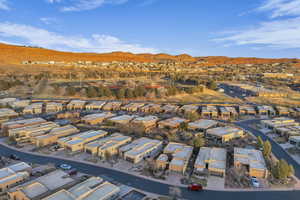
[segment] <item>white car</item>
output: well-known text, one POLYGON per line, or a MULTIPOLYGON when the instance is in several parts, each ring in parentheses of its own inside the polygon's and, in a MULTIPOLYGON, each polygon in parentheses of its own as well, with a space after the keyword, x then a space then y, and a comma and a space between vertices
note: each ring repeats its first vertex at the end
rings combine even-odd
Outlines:
POLYGON ((67 164, 62 164, 58 167, 64 170, 68 170, 72 169, 72 166, 67 164))
POLYGON ((251 183, 253 187, 258 188, 260 187, 260 184, 256 177, 251 177, 251 183))

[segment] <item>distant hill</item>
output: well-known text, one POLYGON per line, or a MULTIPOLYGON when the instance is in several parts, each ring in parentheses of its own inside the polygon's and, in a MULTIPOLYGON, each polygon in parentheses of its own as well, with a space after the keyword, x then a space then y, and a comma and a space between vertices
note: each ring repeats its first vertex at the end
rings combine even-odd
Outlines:
POLYGON ((19 64, 23 61, 63 61, 67 62, 78 61, 94 61, 99 62, 120 61, 143 62, 155 62, 168 61, 193 62, 197 62, 201 65, 231 64, 251 64, 266 63, 289 62, 300 63, 300 59, 273 59, 251 58, 232 58, 220 56, 198 57, 193 57, 189 55, 185 54, 177 55, 175 56, 167 54, 136 54, 125 52, 99 53, 78 53, 57 51, 48 49, 32 47, 11 45, 7 44, 0 43, 0 64, 19 64))

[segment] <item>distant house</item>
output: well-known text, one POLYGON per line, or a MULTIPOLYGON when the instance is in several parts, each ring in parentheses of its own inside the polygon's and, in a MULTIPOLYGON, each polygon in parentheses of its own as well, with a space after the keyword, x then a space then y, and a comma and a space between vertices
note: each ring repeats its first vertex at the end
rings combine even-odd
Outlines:
POLYGON ((220 127, 208 129, 206 132, 207 137, 213 138, 217 140, 218 141, 223 142, 221 143, 227 142, 235 138, 239 138, 244 136, 244 131, 241 129, 235 127, 231 127, 227 126, 228 127, 220 127))
POLYGON ((108 136, 104 138, 101 138, 92 142, 86 144, 84 147, 85 152, 86 152, 93 155, 97 155, 101 158, 105 160, 107 155, 113 156, 119 154, 119 148, 124 145, 129 144, 127 143, 131 142, 132 138, 128 136, 125 136, 119 133, 115 133, 113 134, 108 136))
POLYGON ((171 161, 169 163, 169 171, 174 172, 180 173, 184 174, 187 168, 188 163, 191 156, 193 152, 193 148, 194 147, 179 143, 170 142, 164 149, 163 153, 167 155, 171 158, 171 161))
POLYGON ((207 118, 214 118, 218 117, 218 111, 216 106, 205 106, 201 107, 201 116, 207 118))
POLYGON ((41 114, 43 111, 43 103, 33 103, 27 106, 23 109, 23 114, 41 114))
POLYGON ((86 101, 78 100, 71 100, 67 105, 67 109, 70 110, 83 110, 85 107, 86 101))
POLYGON ((44 123, 47 121, 41 118, 32 118, 30 119, 19 120, 13 121, 9 121, 2 123, 1 127, 2 129, 2 133, 5 135, 3 136, 8 136, 8 134, 9 130, 24 127, 39 124, 44 123))
POLYGON ((62 103, 52 102, 47 102, 45 105, 45 111, 48 113, 55 112, 59 112, 63 110, 63 106, 62 103))
POLYGON ((110 101, 112 102, 107 102, 102 108, 103 110, 108 111, 113 111, 120 110, 122 105, 122 102, 118 101, 110 101))
POLYGON ((41 147, 49 145, 55 144, 59 138, 65 137, 75 133, 78 133, 79 131, 77 128, 71 125, 67 125, 65 126, 54 128, 47 134, 39 136, 38 135, 35 139, 35 143, 37 147, 41 147))
POLYGON ((131 131, 137 133, 147 133, 152 130, 151 129, 155 128, 159 119, 158 117, 149 115, 151 116, 142 117, 138 117, 134 119, 130 122, 131 126, 131 131))
POLYGON ((212 128, 216 126, 217 126, 218 122, 214 120, 202 119, 192 122, 188 123, 188 129, 194 131, 200 131, 205 132, 207 129, 212 128))
POLYGON ((103 113, 99 113, 87 115, 83 117, 82 117, 81 121, 87 124, 94 125, 102 123, 103 121, 107 119, 115 116, 116 115, 110 112, 101 112, 103 113))
POLYGON ((189 121, 187 120, 182 118, 176 117, 172 117, 174 118, 171 118, 164 120, 158 122, 158 127, 160 128, 167 129, 171 130, 169 129, 175 129, 179 128, 182 123, 187 122, 189 121))
POLYGON ((104 137, 109 134, 108 133, 108 132, 101 130, 96 130, 98 131, 93 130, 89 130, 89 131, 82 132, 78 134, 67 137, 61 138, 58 140, 58 144, 62 147, 73 152, 78 151, 83 151, 84 149, 84 145, 88 143, 104 137))
POLYGON ((119 116, 113 117, 107 120, 109 122, 113 123, 115 127, 119 129, 122 132, 130 132, 131 130, 130 126, 130 122, 136 117, 138 116, 134 115, 121 115, 119 116))
POLYGON ((107 102, 103 101, 94 101, 90 103, 89 103, 85 106, 87 110, 98 110, 102 109, 102 108, 105 104, 107 102))
POLYGON ((162 141, 142 137, 120 148, 119 151, 120 155, 124 158, 124 160, 131 162, 135 164, 141 161, 145 158, 149 157, 153 157, 157 155, 161 152, 163 145, 162 146, 162 141))

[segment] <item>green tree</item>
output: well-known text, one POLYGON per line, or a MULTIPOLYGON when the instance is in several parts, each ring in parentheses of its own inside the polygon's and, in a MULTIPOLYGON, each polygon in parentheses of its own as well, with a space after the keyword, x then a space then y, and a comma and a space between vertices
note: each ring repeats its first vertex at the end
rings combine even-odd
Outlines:
POLYGON ((293 165, 290 164, 289 167, 289 172, 288 176, 290 177, 294 175, 295 173, 295 171, 293 165))
POLYGON ((187 130, 188 126, 188 123, 186 122, 182 122, 180 125, 180 129, 183 130, 187 130))
POLYGON ((262 140, 261 136, 258 136, 257 139, 257 141, 259 148, 263 148, 264 144, 263 140, 262 140))
POLYGON ((282 181, 286 180, 286 179, 290 174, 291 176, 291 169, 289 164, 288 166, 288 163, 284 160, 282 159, 278 161, 272 170, 272 173, 274 177, 282 181))
POLYGON ((97 95, 97 90, 93 87, 88 87, 86 90, 86 94, 88 98, 96 97, 97 95))
POLYGON ((288 164, 285 160, 281 159, 278 164, 279 166, 279 179, 284 180, 288 177, 290 170, 290 168, 288 164))
POLYGON ((189 120, 191 121, 195 121, 195 120, 199 119, 199 114, 195 112, 188 112, 184 114, 184 117, 189 120))
POLYGON ((118 90, 116 94, 117 98, 120 99, 124 98, 125 96, 125 90, 122 88, 118 90))
POLYGON ((207 83, 207 87, 212 90, 215 90, 217 87, 217 85, 215 81, 210 81, 207 83))
POLYGON ((125 97, 130 99, 133 98, 134 98, 133 90, 132 89, 128 89, 128 87, 125 92, 125 97))
POLYGON ((145 96, 146 92, 146 90, 143 86, 139 86, 135 88, 134 93, 136 97, 145 96))
POLYGON ((113 96, 112 95, 112 91, 109 89, 111 88, 105 87, 103 89, 103 95, 107 97, 113 96))
POLYGON ((69 96, 74 96, 76 93, 76 89, 74 87, 70 86, 66 88, 66 94, 69 96))
POLYGON ((271 153, 272 149, 271 143, 270 143, 268 139, 264 144, 263 149, 263 153, 265 157, 269 157, 271 153))
POLYGON ((194 147, 199 148, 203 147, 205 144, 205 139, 203 137, 199 136, 195 137, 193 141, 194 147))

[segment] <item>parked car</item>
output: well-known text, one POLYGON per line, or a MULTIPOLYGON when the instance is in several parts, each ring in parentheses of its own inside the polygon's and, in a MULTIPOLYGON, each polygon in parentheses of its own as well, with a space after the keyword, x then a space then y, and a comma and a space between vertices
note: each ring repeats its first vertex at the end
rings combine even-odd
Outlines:
POLYGON ((186 188, 190 191, 202 191, 203 190, 203 186, 199 184, 192 184, 188 185, 188 188, 186 188))
POLYGON ((76 169, 72 169, 67 172, 70 176, 77 175, 78 171, 76 169))
POLYGON ((59 168, 63 170, 71 170, 72 168, 72 166, 67 164, 63 164, 59 165, 59 168))
POLYGON ((252 176, 254 177, 251 177, 251 183, 253 187, 259 188, 260 186, 260 184, 256 177, 252 176))
POLYGON ((16 160, 20 160, 20 159, 17 155, 13 154, 12 154, 8 157, 11 159, 16 160))

